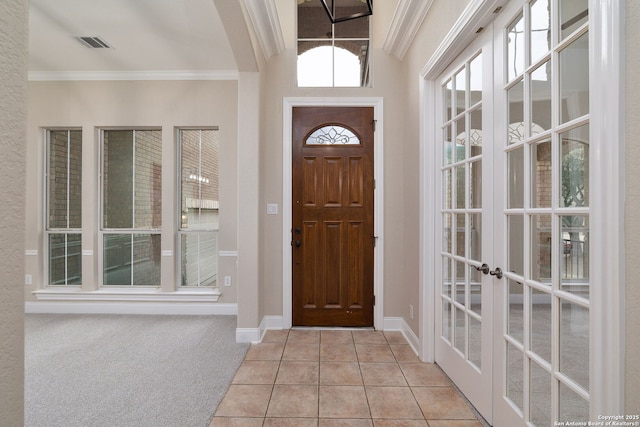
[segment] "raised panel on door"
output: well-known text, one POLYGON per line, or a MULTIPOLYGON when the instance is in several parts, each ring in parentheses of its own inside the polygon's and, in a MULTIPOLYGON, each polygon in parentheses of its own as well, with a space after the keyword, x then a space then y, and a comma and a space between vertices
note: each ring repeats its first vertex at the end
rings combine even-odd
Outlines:
POLYGON ((323 246, 325 275, 323 281, 317 283, 318 288, 324 290, 324 299, 322 307, 326 309, 342 309, 344 299, 342 295, 343 283, 343 266, 342 260, 343 256, 342 245, 343 226, 342 222, 332 221, 328 221, 324 223, 324 239, 323 246))
POLYGON ((322 176, 323 180, 324 194, 323 207, 340 207, 343 203, 343 172, 344 164, 342 157, 324 157, 323 162, 324 167, 322 176))
POLYGON ((350 157, 348 160, 348 205, 351 207, 364 207, 364 159, 359 157, 350 157))
MULTIPOLYGON (((359 255, 364 251, 366 237, 364 224, 362 222, 350 221, 347 223, 346 250, 347 268, 346 272, 349 283, 362 283, 365 279, 365 275, 363 258, 359 255)), ((360 287, 348 287, 347 301, 350 309, 362 309, 365 303, 363 296, 363 289, 360 287)))
POLYGON ((301 177, 303 189, 302 190, 302 196, 300 202, 305 206, 316 206, 320 204, 319 197, 320 193, 317 184, 322 177, 322 171, 317 158, 313 157, 306 157, 302 160, 301 170, 302 177, 301 177))
POLYGON ((316 221, 306 221, 304 224, 301 238, 304 240, 305 244, 302 250, 306 253, 303 259, 303 267, 306 273, 301 279, 300 288, 300 292, 298 293, 299 303, 309 309, 317 308, 318 297, 316 283, 323 281, 323 272, 319 261, 322 254, 322 244, 321 235, 322 231, 318 229, 323 226, 316 221))

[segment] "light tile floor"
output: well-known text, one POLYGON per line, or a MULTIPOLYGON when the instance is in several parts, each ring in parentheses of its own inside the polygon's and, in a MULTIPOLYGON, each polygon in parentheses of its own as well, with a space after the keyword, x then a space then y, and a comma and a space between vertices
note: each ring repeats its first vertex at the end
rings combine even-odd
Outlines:
POLYGON ((438 366, 420 362, 400 332, 329 330, 294 330, 268 331, 261 343, 252 345, 214 416, 210 427, 242 426, 289 427, 483 427, 470 407, 438 366))

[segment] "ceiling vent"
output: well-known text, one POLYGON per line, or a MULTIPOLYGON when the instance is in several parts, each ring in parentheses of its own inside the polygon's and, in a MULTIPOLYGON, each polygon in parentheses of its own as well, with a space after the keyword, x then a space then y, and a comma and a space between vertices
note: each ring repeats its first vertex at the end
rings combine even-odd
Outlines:
POLYGON ((111 46, 98 36, 81 36, 76 38, 84 45, 89 48, 111 48, 111 46))

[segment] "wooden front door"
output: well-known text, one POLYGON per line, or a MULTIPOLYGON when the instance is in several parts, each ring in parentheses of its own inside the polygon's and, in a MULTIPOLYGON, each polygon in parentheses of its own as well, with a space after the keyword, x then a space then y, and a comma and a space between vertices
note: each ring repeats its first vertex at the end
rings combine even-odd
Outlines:
POLYGON ((326 326, 373 327, 373 295, 374 227, 374 177, 373 140, 374 124, 373 107, 295 107, 293 111, 293 173, 292 194, 293 218, 292 241, 293 271, 293 326, 326 326))

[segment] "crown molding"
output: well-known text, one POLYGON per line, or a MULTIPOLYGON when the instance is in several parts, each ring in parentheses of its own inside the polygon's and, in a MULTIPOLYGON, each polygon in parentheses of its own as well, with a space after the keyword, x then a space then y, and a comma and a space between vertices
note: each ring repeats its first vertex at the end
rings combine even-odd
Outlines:
POLYGON ((127 80, 142 81, 157 80, 155 81, 170 80, 238 80, 239 74, 237 70, 223 70, 189 71, 173 70, 171 71, 30 71, 28 74, 28 81, 123 81, 127 80))
POLYGON ((395 11, 391 24, 384 41, 383 48, 386 53, 393 55, 402 60, 408 49, 415 37, 434 0, 400 0, 395 11))
POLYGON ((267 60, 272 56, 282 53, 285 48, 284 39, 277 11, 275 0, 244 0, 246 10, 264 55, 267 60))
POLYGON ((491 22, 500 11, 502 7, 508 0, 471 0, 449 32, 420 72, 420 76, 427 79, 433 79, 441 73, 449 64, 453 59, 459 55, 470 42, 474 39, 484 26, 491 22))

